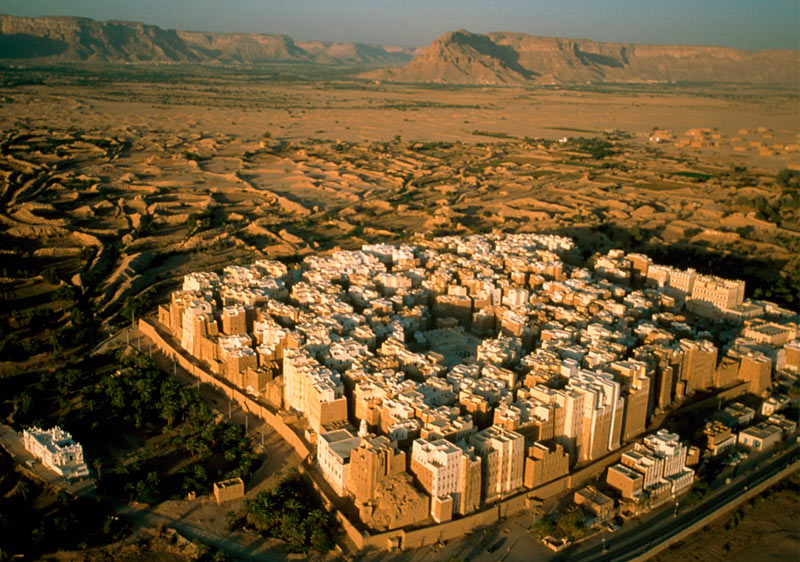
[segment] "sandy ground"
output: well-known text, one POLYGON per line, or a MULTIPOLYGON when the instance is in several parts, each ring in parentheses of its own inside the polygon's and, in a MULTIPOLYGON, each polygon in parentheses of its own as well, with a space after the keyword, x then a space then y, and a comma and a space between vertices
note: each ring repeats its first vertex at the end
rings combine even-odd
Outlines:
MULTIPOLYGON (((715 87, 553 89, 426 87, 345 82, 269 82, 208 76, 164 82, 101 80, 82 86, 74 79, 48 78, 42 83, 0 87, 0 269, 0 315, 51 306, 65 324, 64 303, 53 296, 58 286, 36 276, 46 269, 58 269, 62 284, 89 286, 97 314, 108 322, 129 297, 151 288, 154 302, 163 302, 182 274, 265 257, 299 257, 318 250, 358 246, 368 240, 408 240, 417 234, 549 230, 570 234, 593 250, 629 242, 634 228, 651 247, 687 242, 727 256, 768 258, 775 271, 795 267, 799 259, 796 211, 779 207, 780 222, 762 220, 745 201, 760 197, 777 204, 782 195, 774 180, 777 170, 797 164, 800 127, 797 92, 715 87), (614 129, 625 133, 610 136, 613 155, 593 159, 570 143, 550 142, 563 137, 596 137, 614 129), (672 142, 654 145, 647 139, 655 128, 671 130, 672 142), (699 149, 684 145, 688 129, 705 128, 699 149), (598 236, 594 228, 607 224, 623 233, 598 236)), ((164 505, 165 515, 214 527, 225 511, 207 503, 164 505)), ((521 524, 509 527, 510 561, 537 550, 521 524)), ((443 552, 409 552, 414 561, 470 555, 454 543, 443 552)), ((48 332, 24 324, 17 315, 7 322, 24 338, 48 332)), ((257 491, 283 462, 278 454, 268 458, 257 491)), ((792 539, 778 533, 773 543, 786 546, 792 539)), ((776 514, 775 528, 785 530, 787 521, 776 514)))
MULTIPOLYGON (((797 210, 780 205, 774 172, 798 162, 800 121, 796 92, 744 88, 667 86, 554 89, 421 87, 335 80, 276 82, 245 75, 181 73, 168 80, 140 69, 115 80, 113 73, 80 86, 80 75, 44 74, 43 83, 0 87, 0 293, 22 311, 33 303, 48 303, 58 287, 31 279, 29 273, 55 268, 65 283, 91 286, 95 308, 102 319, 111 320, 128 298, 150 288, 159 301, 185 272, 260 257, 296 257, 336 247, 357 247, 369 240, 406 240, 417 234, 549 230, 585 239, 599 249, 626 241, 586 231, 603 224, 642 230, 642 241, 654 246, 687 242, 724 255, 765 257, 787 272, 796 266, 800 233, 757 218, 749 201, 762 196, 775 203, 786 225, 798 221, 797 210), (619 130, 609 137, 614 154, 598 160, 556 138, 600 136, 619 130), (647 141, 654 128, 666 129, 672 141, 656 144, 647 141)), ((13 321, 21 337, 28 337, 25 326, 13 321)))
POLYGON ((85 127, 90 124, 122 129, 223 133, 240 138, 258 139, 266 132, 286 140, 313 138, 344 141, 389 140, 397 135, 410 140, 432 141, 481 140, 473 131, 487 131, 520 137, 551 138, 579 134, 592 135, 612 128, 648 135, 655 127, 679 132, 698 127, 712 128, 729 137, 738 136, 738 130, 765 127, 773 131, 775 142, 792 141, 800 128, 796 92, 749 89, 657 87, 625 91, 620 88, 599 88, 594 90, 498 88, 446 88, 364 84, 337 84, 335 88, 314 84, 265 84, 254 86, 221 82, 214 92, 190 84, 170 86, 121 83, 93 88, 33 86, 6 91, 6 102, 0 110, 0 122, 7 126, 23 118, 30 126, 85 127))

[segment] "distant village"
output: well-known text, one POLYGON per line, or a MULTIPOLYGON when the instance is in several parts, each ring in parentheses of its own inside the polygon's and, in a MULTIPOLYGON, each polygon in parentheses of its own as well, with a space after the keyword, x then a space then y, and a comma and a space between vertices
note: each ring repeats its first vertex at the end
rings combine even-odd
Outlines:
POLYGON ((731 148, 736 152, 750 152, 765 156, 796 153, 800 150, 800 134, 795 134, 793 142, 775 142, 775 133, 767 127, 761 126, 754 129, 743 128, 738 130, 738 134, 729 138, 715 130, 706 127, 687 129, 682 137, 677 137, 673 131, 666 129, 657 129, 652 131, 648 139, 650 143, 661 143, 672 144, 679 148, 731 148))
MULTIPOLYGON (((185 275, 182 287, 158 311, 158 322, 149 327, 160 347, 243 398, 249 410, 281 428, 296 450, 307 452, 308 471, 319 481, 319 491, 331 505, 347 505, 359 520, 340 515, 348 534, 369 534, 463 520, 492 506, 509 506, 509 513, 576 489, 574 501, 599 517, 673 500, 692 486, 698 463, 736 447, 762 451, 796 432, 796 424, 779 412, 791 403, 789 397, 773 391, 780 381, 795 381, 800 371, 798 315, 769 302, 745 299, 745 283, 655 264, 647 256, 615 250, 592 257, 589 268, 574 266, 575 243, 567 237, 531 234, 490 234, 420 240, 414 245, 365 244, 361 250, 310 256, 294 269, 278 261, 259 260, 249 266, 227 266, 222 273, 200 272, 185 275), (700 424, 702 437, 678 436, 653 421, 704 393, 715 402, 717 413, 700 424), (746 395, 758 401, 759 409, 735 400, 746 395)), ((402 546, 391 536, 384 546, 402 546)))

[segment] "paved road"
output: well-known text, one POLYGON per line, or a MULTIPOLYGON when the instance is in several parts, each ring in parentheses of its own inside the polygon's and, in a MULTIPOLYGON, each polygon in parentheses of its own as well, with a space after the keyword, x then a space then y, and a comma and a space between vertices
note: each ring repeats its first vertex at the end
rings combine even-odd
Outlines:
POLYGON ((658 544, 676 535, 706 516, 718 510, 751 487, 759 484, 792 464, 798 462, 798 447, 796 443, 778 457, 769 459, 754 472, 742 472, 729 484, 719 489, 701 503, 680 513, 674 518, 672 506, 655 512, 641 524, 606 537, 608 550, 604 552, 602 542, 598 544, 596 539, 587 544, 565 551, 553 560, 575 560, 583 562, 608 561, 624 561, 631 560, 643 554, 658 544))

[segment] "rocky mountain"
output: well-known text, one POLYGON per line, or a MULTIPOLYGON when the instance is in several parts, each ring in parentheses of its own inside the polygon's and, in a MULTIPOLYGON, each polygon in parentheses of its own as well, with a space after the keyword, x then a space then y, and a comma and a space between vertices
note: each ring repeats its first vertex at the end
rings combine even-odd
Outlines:
POLYGON ((449 84, 488 84, 492 85, 621 82, 637 83, 678 81, 698 82, 776 83, 796 86, 800 80, 800 52, 789 50, 766 50, 755 53, 727 47, 630 44, 597 42, 588 40, 539 37, 518 33, 492 33, 483 35, 461 30, 444 34, 406 65, 399 68, 374 71, 365 75, 371 78, 403 82, 427 82, 449 84))
POLYGON ((726 47, 653 45, 608 43, 577 39, 537 37, 524 34, 499 32, 483 35, 461 30, 447 33, 423 50, 352 43, 333 43, 318 41, 296 42, 289 36, 252 33, 213 33, 171 30, 136 22, 110 21, 100 22, 88 18, 62 17, 22 18, 0 14, 0 59, 44 62, 187 63, 219 63, 226 64, 280 62, 335 64, 365 64, 387 67, 364 74, 368 78, 402 82, 504 85, 618 82, 723 82, 797 85, 800 81, 800 52, 788 50, 771 50, 752 52, 726 47))
POLYGON ((132 62, 145 61, 164 62, 168 61, 199 62, 200 57, 178 36, 177 32, 135 22, 99 22, 86 18, 60 17, 20 18, 2 15, 0 19, 0 57, 7 59, 41 59, 71 61, 117 61, 132 62))
POLYGON ((386 47, 356 43, 296 42, 289 36, 252 33, 210 33, 161 29, 155 26, 134 22, 112 21, 99 22, 88 18, 62 17, 25 18, 0 15, 0 59, 21 60, 41 62, 63 62, 220 63, 307 62, 330 64, 365 64, 400 65, 412 60, 413 50, 399 47, 386 47))
POLYGON ((315 57, 318 62, 359 63, 365 63, 397 66, 407 63, 412 59, 415 49, 403 47, 382 46, 370 45, 359 43, 335 43, 315 41, 311 42, 299 42, 298 46, 315 57))
POLYGON ((241 33, 208 33, 185 31, 178 31, 177 36, 195 53, 199 55, 201 60, 219 61, 224 63, 239 62, 269 62, 274 61, 313 62, 314 58, 295 43, 291 37, 280 35, 276 35, 241 33))

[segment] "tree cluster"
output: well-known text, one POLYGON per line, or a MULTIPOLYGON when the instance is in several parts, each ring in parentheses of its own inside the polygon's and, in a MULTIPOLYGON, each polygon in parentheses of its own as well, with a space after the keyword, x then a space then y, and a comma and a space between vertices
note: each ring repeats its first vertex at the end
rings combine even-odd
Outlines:
POLYGON ((777 183, 783 188, 784 192, 795 192, 800 191, 800 170, 794 170, 786 168, 781 170, 777 175, 776 178, 777 183))
MULTIPOLYGON (((162 432, 170 435, 169 443, 177 456, 188 455, 191 462, 174 474, 163 475, 157 459, 147 462, 138 457, 128 465, 120 466, 108 484, 112 487, 120 487, 128 499, 149 503, 154 503, 192 491, 207 493, 214 481, 238 476, 247 479, 254 469, 257 458, 252 449, 252 443, 242 427, 221 422, 208 406, 197 389, 183 386, 147 358, 140 355, 130 355, 121 360, 120 368, 114 376, 105 376, 97 386, 96 402, 110 406, 119 428, 126 431, 162 432)), ((169 465, 181 461, 177 458, 170 460, 169 465)))
POLYGON ((575 138, 571 137, 568 140, 569 145, 577 150, 588 154, 595 159, 603 159, 616 153, 612 150, 613 144, 607 140, 595 137, 592 138, 580 137, 575 138))
POLYGON ((215 217, 213 209, 207 209, 200 213, 192 213, 187 216, 186 224, 189 230, 189 235, 209 229, 213 226, 215 217))
POLYGON ((576 541, 585 536, 588 530, 585 525, 586 518, 582 509, 574 509, 561 515, 557 521, 547 516, 539 518, 529 530, 540 540, 547 536, 552 536, 556 538, 565 538, 572 542, 576 541))
POLYGON ((129 296, 126 298, 121 311, 122 316, 127 319, 134 319, 143 316, 146 312, 155 308, 153 300, 153 294, 149 291, 145 291, 135 296, 129 296))
POLYGON ((705 480, 698 479, 695 482, 683 502, 687 506, 691 506, 701 502, 709 493, 709 484, 705 480))
POLYGON ((0 459, 0 560, 13 559, 20 557, 33 559, 44 553, 65 549, 82 549, 119 540, 127 531, 126 524, 115 516, 100 502, 86 498, 75 498, 61 490, 54 498, 52 490, 28 479, 12 469, 10 459, 3 454, 0 459))
POLYGON ((300 474, 296 470, 289 473, 275 488, 259 493, 255 498, 245 501, 245 517, 246 521, 267 536, 275 537, 286 541, 293 552, 306 552, 310 549, 325 553, 333 547, 332 534, 334 522, 330 514, 318 505, 314 496, 300 474))

